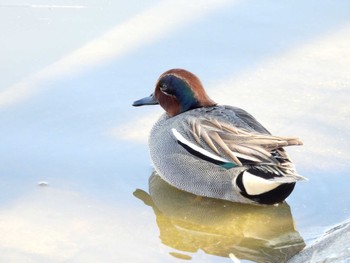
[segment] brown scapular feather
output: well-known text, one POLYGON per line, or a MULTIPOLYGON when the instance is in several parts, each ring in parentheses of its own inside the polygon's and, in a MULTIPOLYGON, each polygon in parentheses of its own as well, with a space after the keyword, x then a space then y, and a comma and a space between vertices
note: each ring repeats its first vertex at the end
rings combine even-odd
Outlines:
POLYGON ((219 151, 218 150, 214 144, 206 131, 202 131, 201 136, 203 139, 213 151, 219 155, 220 155, 219 151))
POLYGON ((232 152, 229 148, 216 132, 212 132, 214 133, 211 133, 211 137, 224 151, 237 165, 242 166, 242 164, 239 160, 232 152))

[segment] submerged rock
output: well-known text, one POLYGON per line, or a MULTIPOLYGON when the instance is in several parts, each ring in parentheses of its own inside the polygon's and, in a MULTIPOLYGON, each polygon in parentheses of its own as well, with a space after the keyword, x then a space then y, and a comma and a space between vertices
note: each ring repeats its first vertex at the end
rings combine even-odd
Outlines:
POLYGON ((325 263, 333 262, 342 263, 350 263, 350 220, 334 227, 329 230, 312 244, 304 248, 300 253, 296 255, 287 262, 289 263, 316 263, 320 262, 325 263))

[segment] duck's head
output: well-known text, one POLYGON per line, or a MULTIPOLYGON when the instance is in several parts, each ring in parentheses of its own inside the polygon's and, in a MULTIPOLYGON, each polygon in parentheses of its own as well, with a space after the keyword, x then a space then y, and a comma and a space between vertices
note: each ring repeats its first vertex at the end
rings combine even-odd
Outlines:
POLYGON ((204 89, 198 77, 188 71, 181 69, 171 69, 162 74, 157 81, 154 92, 148 97, 143 98, 134 102, 132 106, 154 105, 159 103, 169 116, 174 116, 192 109, 203 107, 209 107, 217 104, 209 98, 204 89))

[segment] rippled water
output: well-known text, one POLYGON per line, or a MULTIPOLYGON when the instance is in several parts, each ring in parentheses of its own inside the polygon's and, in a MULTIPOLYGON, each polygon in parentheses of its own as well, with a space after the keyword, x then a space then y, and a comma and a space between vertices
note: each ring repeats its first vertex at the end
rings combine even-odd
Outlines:
POLYGON ((0 6, 0 24, 2 36, 0 58, 2 75, 0 84, 0 262, 184 262, 232 262, 234 257, 246 262, 283 262, 321 235, 328 227, 349 218, 350 111, 349 100, 350 36, 349 3, 345 1, 288 1, 281 4, 274 1, 204 1, 189 3, 185 1, 139 1, 128 3, 117 1, 81 1, 69 2, 28 0, 24 1, 1 1, 0 6), (162 181, 153 171, 147 149, 147 135, 153 123, 163 111, 157 106, 139 109, 131 107, 132 101, 150 94, 159 75, 172 67, 181 67, 193 71, 201 78, 210 96, 217 102, 242 107, 252 114, 275 135, 298 135, 304 142, 304 146, 287 149, 300 173, 310 180, 298 184, 286 203, 278 206, 258 207, 198 197, 175 189, 162 181))

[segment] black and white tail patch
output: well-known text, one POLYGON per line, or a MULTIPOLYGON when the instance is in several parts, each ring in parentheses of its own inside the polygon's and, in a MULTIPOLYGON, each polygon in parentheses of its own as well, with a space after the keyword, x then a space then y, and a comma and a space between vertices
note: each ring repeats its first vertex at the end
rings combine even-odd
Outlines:
POLYGON ((282 202, 290 195, 293 190, 295 186, 295 182, 291 183, 283 183, 274 181, 270 181, 261 177, 252 174, 246 171, 245 171, 237 176, 236 180, 236 184, 240 190, 240 192, 243 196, 256 202, 260 204, 274 204, 282 202))

